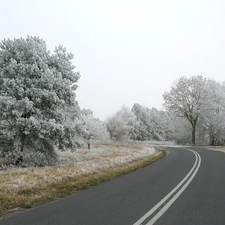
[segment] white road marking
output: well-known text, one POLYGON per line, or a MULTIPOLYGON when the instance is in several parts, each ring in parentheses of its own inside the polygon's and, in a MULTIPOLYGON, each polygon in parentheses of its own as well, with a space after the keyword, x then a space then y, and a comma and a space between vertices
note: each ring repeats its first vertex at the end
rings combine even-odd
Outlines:
POLYGON ((193 179, 198 171, 199 168, 201 163, 201 158, 199 154, 197 152, 190 149, 186 149, 194 153, 196 158, 195 161, 195 162, 192 168, 182 181, 171 191, 159 202, 150 210, 142 217, 136 222, 132 225, 141 225, 143 221, 147 219, 149 217, 164 203, 160 210, 146 225, 153 225, 167 210, 181 194, 187 187, 193 179), (165 203, 180 187, 180 189, 165 205, 165 203))

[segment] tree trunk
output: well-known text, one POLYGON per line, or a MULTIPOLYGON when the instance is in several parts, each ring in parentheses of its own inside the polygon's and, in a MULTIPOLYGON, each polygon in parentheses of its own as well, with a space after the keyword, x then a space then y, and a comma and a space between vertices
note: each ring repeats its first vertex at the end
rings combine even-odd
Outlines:
POLYGON ((20 153, 21 151, 21 156, 18 157, 15 163, 17 165, 23 162, 23 158, 22 153, 24 149, 26 135, 22 134, 21 141, 21 146, 20 153))
POLYGON ((196 120, 192 125, 192 145, 196 145, 196 137, 195 139, 196 133, 196 120))
POLYGON ((212 132, 210 135, 210 146, 216 146, 216 137, 212 132))

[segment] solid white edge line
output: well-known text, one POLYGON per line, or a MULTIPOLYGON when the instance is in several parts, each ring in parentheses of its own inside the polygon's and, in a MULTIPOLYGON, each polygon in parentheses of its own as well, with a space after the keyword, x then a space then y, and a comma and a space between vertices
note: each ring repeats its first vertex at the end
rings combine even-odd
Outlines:
POLYGON ((195 162, 192 168, 189 172, 177 186, 173 189, 159 202, 150 210, 136 222, 132 225, 139 225, 153 213, 154 213, 156 209, 158 209, 160 205, 164 203, 167 199, 171 197, 176 190, 182 185, 185 180, 187 180, 187 179, 193 171, 197 163, 197 159, 198 159, 196 152, 190 149, 186 149, 192 152, 196 157, 195 162))
POLYGON ((183 192, 187 187, 193 179, 198 171, 199 168, 201 163, 201 158, 199 154, 197 152, 198 158, 199 156, 199 161, 198 165, 195 170, 194 172, 185 184, 173 197, 157 214, 145 225, 152 225, 163 215, 176 200, 183 192))

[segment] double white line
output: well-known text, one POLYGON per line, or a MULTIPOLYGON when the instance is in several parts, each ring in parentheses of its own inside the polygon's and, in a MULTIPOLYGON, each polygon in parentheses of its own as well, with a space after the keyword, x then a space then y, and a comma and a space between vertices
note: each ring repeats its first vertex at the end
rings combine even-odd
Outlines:
POLYGON ((201 162, 201 158, 199 154, 197 152, 190 149, 186 149, 192 152, 195 156, 195 162, 192 168, 182 181, 171 191, 159 202, 150 210, 142 217, 136 222, 132 225, 153 225, 167 210, 188 186, 195 176, 200 166, 201 162))

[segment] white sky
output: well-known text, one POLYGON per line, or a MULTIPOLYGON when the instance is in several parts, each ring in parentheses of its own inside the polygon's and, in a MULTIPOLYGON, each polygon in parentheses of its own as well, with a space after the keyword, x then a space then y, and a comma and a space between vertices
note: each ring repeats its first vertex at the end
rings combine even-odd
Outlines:
POLYGON ((0 39, 26 37, 27 35, 38 36, 45 40, 49 49, 53 50, 55 46, 61 44, 75 55, 74 64, 81 74, 81 78, 78 83, 77 97, 80 107, 92 109, 96 117, 104 119, 116 112, 123 105, 131 107, 135 102, 150 107, 162 109, 162 94, 170 89, 170 85, 181 76, 200 75, 212 78, 221 82, 225 80, 225 0, 219 0, 96 0, 0 0, 0 39))

